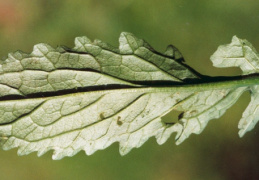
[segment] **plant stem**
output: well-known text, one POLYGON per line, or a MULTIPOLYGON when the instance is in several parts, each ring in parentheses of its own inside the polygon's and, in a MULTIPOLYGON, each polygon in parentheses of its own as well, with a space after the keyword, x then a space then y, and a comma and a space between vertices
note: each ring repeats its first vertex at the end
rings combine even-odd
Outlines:
POLYGON ((197 92, 213 90, 220 89, 235 89, 241 87, 247 87, 255 85, 259 85, 259 74, 254 74, 253 75, 245 76, 241 76, 229 77, 225 78, 229 80, 226 80, 222 77, 214 77, 210 78, 210 81, 206 80, 207 81, 201 81, 197 83, 191 83, 172 85, 159 87, 159 86, 136 87, 130 87, 118 89, 109 89, 101 90, 86 92, 81 92, 84 93, 94 93, 96 92, 105 94, 110 92, 111 93, 133 92, 153 93, 166 92, 197 92), (223 79, 219 81, 218 79, 223 79))

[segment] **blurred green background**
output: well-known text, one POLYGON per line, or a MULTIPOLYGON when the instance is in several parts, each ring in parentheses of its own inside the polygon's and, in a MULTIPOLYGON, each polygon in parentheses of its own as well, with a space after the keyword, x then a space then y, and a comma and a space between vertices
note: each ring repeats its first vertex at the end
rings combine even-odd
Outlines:
MULTIPOLYGON (((20 49, 26 52, 31 52, 34 44, 45 42, 53 46, 62 45, 73 47, 73 39, 77 36, 85 35, 92 39, 97 38, 118 47, 118 39, 120 32, 125 31, 134 33, 138 37, 145 39, 157 50, 163 52, 168 44, 173 44, 180 49, 189 65, 201 73, 214 76, 223 75, 237 75, 241 72, 238 68, 226 69, 218 69, 213 67, 209 58, 219 45, 229 43, 233 35, 247 39, 259 50, 259 1, 253 0, 230 0, 226 1, 210 0, 165 0, 161 1, 141 0, 69 0, 0 0, 0 57, 6 56, 8 52, 20 49)), ((220 180, 259 179, 259 147, 258 143, 259 135, 259 129, 258 125, 241 140, 238 136, 237 125, 243 111, 247 105, 250 98, 247 92, 223 117, 217 120, 212 120, 201 135, 193 135, 181 145, 175 146, 173 136, 162 146, 157 145, 153 137, 139 149, 135 149, 122 158, 118 152, 118 143, 103 151, 99 151, 91 156, 86 156, 83 151, 71 158, 65 158, 59 161, 51 161, 51 152, 39 158, 33 153, 27 156, 19 157, 16 154, 17 149, 9 151, 0 151, 0 180, 7 180, 17 179, 21 180, 42 179, 54 180, 87 179, 100 180, 134 179, 165 180, 174 179, 181 180, 192 179, 203 180, 201 179, 220 180)))

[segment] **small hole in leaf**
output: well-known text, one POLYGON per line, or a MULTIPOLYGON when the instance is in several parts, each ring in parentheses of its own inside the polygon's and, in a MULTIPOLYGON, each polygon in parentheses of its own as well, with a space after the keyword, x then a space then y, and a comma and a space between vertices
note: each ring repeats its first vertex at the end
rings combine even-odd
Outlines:
POLYGON ((184 114, 184 112, 182 111, 173 110, 171 111, 162 117, 162 122, 164 122, 166 124, 173 124, 178 123, 181 118, 182 120, 182 118, 184 114))

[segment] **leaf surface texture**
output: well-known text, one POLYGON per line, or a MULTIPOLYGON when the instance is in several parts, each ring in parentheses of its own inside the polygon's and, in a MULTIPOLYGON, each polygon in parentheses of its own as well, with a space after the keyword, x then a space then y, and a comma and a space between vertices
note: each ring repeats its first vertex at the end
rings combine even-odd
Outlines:
MULTIPOLYGON (((1 61, 0 68, 0 136, 2 148, 6 150, 18 147, 18 155, 25 155, 37 150, 39 157, 49 150, 54 150, 53 159, 60 159, 66 156, 72 156, 83 149, 89 155, 98 150, 104 149, 115 142, 119 142, 121 155, 127 154, 132 148, 138 148, 153 135, 159 144, 164 143, 175 132, 177 145, 182 142, 193 133, 197 134, 201 133, 209 121, 223 115, 227 109, 235 103, 245 90, 249 90, 251 94, 251 101, 244 113, 239 125, 241 137, 254 127, 258 120, 259 110, 259 89, 257 84, 249 86, 233 86, 213 88, 205 87, 207 83, 214 83, 187 66, 179 50, 170 44, 164 54, 156 51, 143 40, 136 37, 130 33, 121 33, 119 40, 120 45, 118 49, 99 40, 92 41, 85 37, 75 38, 75 48, 59 47, 55 49, 46 44, 35 45, 31 54, 27 54, 19 51, 9 54, 7 58, 1 61), (171 110, 182 111, 176 123, 164 122, 161 118, 171 110), (199 88, 199 84, 205 84, 204 88, 199 88)), ((222 46, 212 55, 211 59, 215 67, 228 67, 239 66, 242 70, 244 75, 259 73, 259 64, 258 54, 249 42, 234 37, 231 44, 222 46)))

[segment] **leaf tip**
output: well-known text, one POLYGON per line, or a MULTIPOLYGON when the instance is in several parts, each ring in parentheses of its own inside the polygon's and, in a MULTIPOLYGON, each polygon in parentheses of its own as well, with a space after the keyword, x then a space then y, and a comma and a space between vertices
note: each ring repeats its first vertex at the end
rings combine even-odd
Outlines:
POLYGON ((125 146, 121 146, 120 144, 119 152, 121 156, 125 156, 127 154, 131 151, 131 148, 125 146))
POLYGON ((245 132, 242 128, 238 133, 240 138, 242 138, 245 134, 245 132))
POLYGON ((119 49, 121 53, 126 54, 132 54, 133 52, 133 51, 129 43, 128 44, 127 36, 130 34, 126 32, 122 32, 120 35, 119 40, 119 49))
POLYGON ((141 46, 143 46, 144 42, 143 40, 139 39, 136 37, 131 33, 126 32, 122 32, 120 35, 119 40, 119 45, 120 53, 125 54, 130 54, 135 53, 133 52, 141 46))
POLYGON ((92 43, 90 39, 85 36, 80 36, 82 37, 76 37, 74 42, 75 44, 75 49, 82 51, 85 50, 85 44, 91 44, 92 43))
POLYGON ((181 53, 176 47, 172 45, 168 45, 164 54, 165 55, 173 58, 177 60, 180 59, 184 60, 183 59, 183 57, 181 53))

